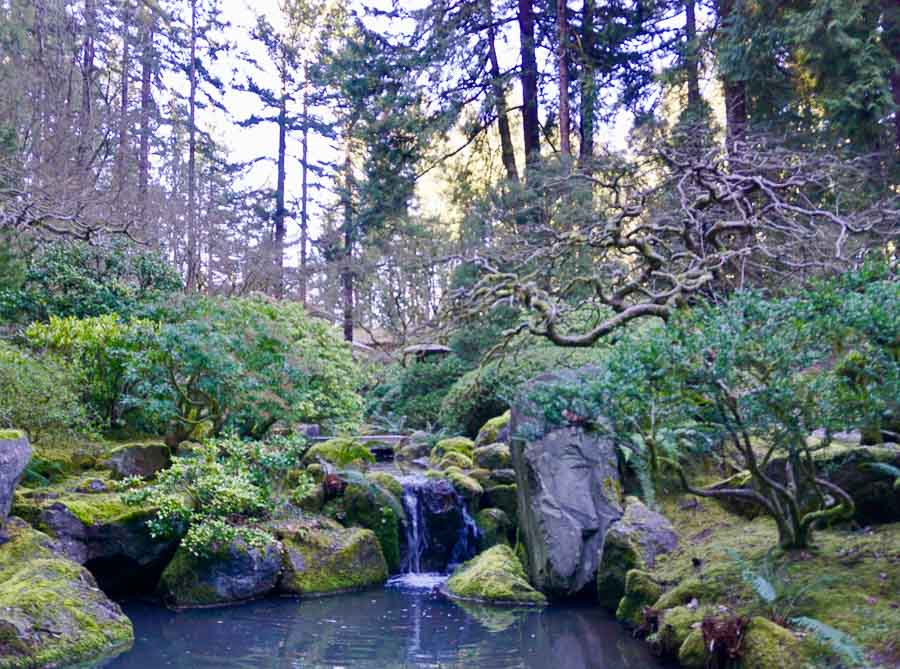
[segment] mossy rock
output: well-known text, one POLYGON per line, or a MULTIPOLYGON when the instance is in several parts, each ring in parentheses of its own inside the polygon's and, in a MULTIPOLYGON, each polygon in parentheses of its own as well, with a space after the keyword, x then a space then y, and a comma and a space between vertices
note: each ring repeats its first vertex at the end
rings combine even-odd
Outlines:
POLYGON ((304 455, 301 462, 305 465, 309 465, 317 462, 321 460, 334 465, 348 466, 348 464, 358 466, 363 466, 372 461, 368 458, 359 458, 350 463, 341 462, 343 452, 348 448, 359 446, 361 443, 353 439, 342 437, 338 437, 327 441, 315 444, 308 449, 304 455))
POLYGON ((644 571, 633 569, 627 572, 625 580, 625 592, 618 605, 616 612, 616 619, 631 627, 639 627, 645 623, 643 612, 645 608, 650 607, 659 599, 663 591, 662 586, 653 579, 652 575, 644 571))
POLYGON ((342 528, 323 519, 281 523, 274 528, 285 548, 282 577, 278 588, 284 593, 306 597, 329 595, 361 589, 381 584, 387 579, 388 567, 376 535, 371 530, 359 528, 342 528))
POLYGON ((631 569, 645 570, 653 567, 658 556, 672 551, 678 546, 678 537, 669 521, 662 515, 650 509, 636 498, 630 497, 626 499, 625 514, 608 529, 598 556, 597 589, 599 603, 610 612, 615 612, 624 593, 626 574, 631 569))
POLYGON ((799 640, 788 630, 762 617, 753 617, 747 627, 743 641, 740 663, 741 669, 794 669, 803 664, 801 660, 802 656, 799 640))
POLYGON ((359 527, 371 530, 375 533, 390 572, 395 573, 400 569, 401 553, 400 547, 401 527, 406 520, 401 501, 388 490, 379 484, 373 482, 368 484, 352 483, 347 485, 342 496, 327 503, 324 508, 324 513, 347 527, 359 527))
POLYGON ((311 513, 318 513, 322 511, 325 505, 326 499, 326 495, 324 485, 320 482, 316 483, 303 494, 299 496, 295 496, 293 500, 297 507, 302 510, 311 513))
POLYGON ((440 457, 440 458, 436 466, 439 469, 446 470, 451 467, 457 467, 464 470, 473 469, 473 463, 472 458, 457 451, 451 451, 440 457))
POLYGON ((158 472, 169 467, 171 463, 171 450, 164 442, 153 443, 131 443, 118 446, 109 453, 101 466, 111 471, 115 479, 121 479, 135 475, 148 480, 158 472))
POLYGON ((134 640, 132 625, 119 606, 104 595, 89 572, 77 564, 54 553, 51 539, 17 519, 11 519, 7 526, 8 541, 0 546, 0 669, 30 669, 93 662, 128 649, 134 640))
POLYGON ((67 557, 81 563, 97 558, 126 557, 143 566, 168 555, 174 547, 172 541, 153 538, 146 524, 156 511, 152 508, 126 505, 119 494, 97 484, 109 484, 109 472, 94 471, 78 477, 69 478, 57 485, 32 490, 21 488, 16 492, 13 512, 55 539, 67 557), (92 492, 92 490, 108 490, 105 492, 92 492))
POLYGON ((703 633, 701 629, 693 629, 682 644, 678 652, 678 664, 685 669, 706 669, 709 667, 710 655, 706 646, 703 633))
POLYGON ((501 438, 508 429, 511 417, 511 413, 508 409, 505 413, 489 420, 481 427, 476 438, 476 445, 481 446, 489 444, 493 444, 505 440, 501 438))
POLYGON ((485 507, 493 507, 502 509, 512 521, 516 523, 518 502, 517 501, 517 484, 503 484, 489 483, 484 488, 484 497, 481 504, 485 507))
POLYGON ((442 457, 447 454, 453 452, 460 453, 471 459, 474 449, 474 442, 470 439, 462 436, 449 438, 438 441, 433 450, 433 456, 442 457))
POLYGON ((468 475, 483 485, 491 480, 491 476, 492 472, 490 470, 482 469, 474 469, 470 471, 469 470, 468 475))
POLYGON ((483 494, 484 490, 479 482, 460 471, 452 469, 447 472, 447 478, 465 502, 469 510, 473 512, 479 508, 479 503, 483 494))
POLYGON ((682 646, 692 631, 698 628, 703 619, 713 611, 708 607, 698 607, 678 606, 661 612, 658 631, 651 638, 662 654, 673 657, 677 656, 682 646))
POLYGON ((513 528, 513 524, 505 512, 496 508, 486 508, 478 512, 474 518, 479 531, 479 551, 484 551, 498 544, 510 545, 510 535, 513 528))
POLYGON ((503 443, 494 443, 477 447, 473 453, 473 460, 478 467, 490 470, 501 469, 508 469, 512 467, 510 450, 509 446, 503 443))
POLYGON ((494 604, 512 604, 542 606, 547 603, 545 596, 530 585, 520 562, 510 547, 505 545, 496 545, 460 567, 447 582, 447 590, 451 597, 494 604))
POLYGON ((392 494, 398 500, 402 500, 404 493, 403 485, 397 478, 386 472, 372 472, 367 475, 367 478, 392 494))
POLYGON ((180 546, 160 577, 158 591, 164 602, 173 609, 202 608, 236 603, 260 597, 274 590, 278 582, 282 564, 282 546, 273 540, 260 547, 250 546, 238 538, 218 555, 206 558, 196 557, 180 546))

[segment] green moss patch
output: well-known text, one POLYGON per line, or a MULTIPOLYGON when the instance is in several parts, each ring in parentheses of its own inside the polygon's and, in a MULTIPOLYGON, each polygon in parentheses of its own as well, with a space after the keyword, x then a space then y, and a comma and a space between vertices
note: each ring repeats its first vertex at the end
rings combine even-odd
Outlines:
POLYGON ((18 521, 8 523, 9 541, 0 547, 0 661, 0 669, 13 669, 76 664, 98 659, 126 649, 133 641, 133 630, 130 622, 118 605, 108 599, 98 588, 90 573, 75 563, 53 554, 49 537, 18 521))
POLYGON ((544 606, 547 602, 545 596, 530 585, 520 562, 510 547, 505 545, 496 545, 460 567, 447 582, 447 589, 451 597, 493 604, 512 604, 544 606))

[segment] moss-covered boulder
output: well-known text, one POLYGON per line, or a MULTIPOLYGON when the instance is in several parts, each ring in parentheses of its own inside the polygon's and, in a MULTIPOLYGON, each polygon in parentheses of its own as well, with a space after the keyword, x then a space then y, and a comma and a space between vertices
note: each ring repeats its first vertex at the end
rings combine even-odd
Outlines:
POLYGON ((399 463, 410 463, 417 460, 428 458, 431 452, 431 446, 426 442, 412 442, 404 445, 395 451, 395 460, 399 463))
POLYGON ((684 669, 707 669, 710 664, 710 654, 707 648, 702 629, 693 629, 682 644, 678 652, 678 663, 684 669))
POLYGON ((677 657, 682 646, 692 632, 699 627, 705 616, 712 614, 712 609, 707 607, 691 606, 678 606, 661 612, 658 631, 652 636, 651 640, 658 648, 663 655, 677 657))
POLYGON ((378 483, 370 480, 363 483, 349 483, 345 488, 342 496, 328 502, 325 506, 323 512, 346 527, 359 527, 371 530, 375 533, 390 572, 395 573, 400 569, 401 551, 400 546, 402 525, 405 519, 401 501, 390 491, 378 483))
POLYGON ((439 440, 433 449, 433 456, 442 457, 448 453, 453 452, 460 453, 471 459, 474 449, 474 443, 471 439, 464 437, 453 437, 439 440))
POLYGON ((7 525, 8 541, 0 546, 0 669, 32 669, 91 662, 127 649, 134 640, 132 625, 119 606, 104 595, 89 572, 77 564, 54 553, 51 539, 17 519, 11 519, 7 525))
POLYGON ((404 491, 402 483, 394 476, 384 471, 377 471, 367 474, 367 478, 389 492, 398 500, 402 500, 404 491))
POLYGON ((657 556, 673 551, 678 546, 678 537, 671 523, 662 515, 649 509, 638 498, 628 497, 624 515, 610 527, 601 546, 598 562, 597 583, 598 600, 602 606, 611 612, 615 612, 625 591, 626 572, 633 569, 645 570, 654 568, 657 556))
POLYGON ((512 549, 505 545, 496 545, 460 567, 447 582, 447 590, 451 597, 494 604, 536 605, 541 606, 547 603, 543 594, 533 588, 529 583, 522 566, 512 549))
POLYGON ((166 604, 174 609, 208 607, 231 604, 260 597, 274 590, 278 582, 282 564, 282 548, 279 542, 273 540, 260 547, 250 545, 238 538, 216 556, 205 558, 196 557, 182 547, 178 549, 170 563, 163 572, 158 585, 158 592, 166 604))
POLYGON ((306 465, 322 461, 335 465, 344 466, 352 465, 361 466, 372 461, 371 457, 362 456, 362 452, 369 453, 361 443, 353 439, 344 437, 339 437, 312 445, 303 456, 302 463, 306 465), (353 452, 358 452, 360 456, 347 462, 353 452))
POLYGON ((652 606, 662 594, 664 588, 656 582, 650 573, 635 569, 627 572, 625 580, 625 590, 616 610, 616 619, 630 627, 639 627, 645 623, 643 612, 646 608, 652 606))
POLYGON ((371 530, 359 528, 344 528, 323 518, 280 523, 273 528, 284 544, 283 571, 279 587, 282 593, 307 597, 327 595, 356 590, 380 584, 387 579, 388 567, 376 536, 371 530))
POLYGON ((139 566, 147 566, 169 557, 174 549, 174 541, 167 539, 153 538, 145 522, 155 514, 153 509, 126 505, 118 493, 110 491, 108 472, 93 472, 77 477, 69 478, 57 485, 30 490, 21 488, 17 491, 13 508, 15 514, 25 519, 35 527, 55 539, 66 556, 82 564, 97 559, 123 558, 139 566))
POLYGON ((501 484, 509 484, 516 483, 516 474, 514 469, 510 468, 505 468, 503 469, 495 469, 490 472, 490 478, 493 482, 501 484))
POLYGON ((490 482, 484 485, 484 497, 482 501, 482 506, 487 507, 493 507, 502 509, 514 523, 517 516, 517 484, 501 484, 490 482))
POLYGON ((473 460, 469 456, 457 451, 451 451, 441 456, 436 465, 436 469, 446 470, 451 467, 457 467, 461 469, 473 469, 473 460))
POLYGON ((788 630, 762 617, 753 617, 746 630, 743 642, 740 665, 742 669, 792 669, 802 666, 800 644, 796 637, 788 630))
POLYGON ((510 469, 512 466, 509 446, 503 443, 493 443, 477 447, 473 452, 473 459, 476 466, 489 470, 502 469, 510 469))
POLYGON ((484 491, 480 483, 473 478, 458 470, 450 469, 447 474, 447 478, 464 501, 469 510, 473 512, 479 508, 479 503, 484 491))
POLYGON ((14 492, 22 477, 31 457, 31 450, 29 442, 24 433, 13 430, 1 430, 0 435, 0 528, 1 530, 12 505, 14 492))
POLYGON ((513 528, 513 524, 505 512, 496 508, 484 508, 475 515, 475 521, 479 531, 479 553, 499 544, 510 545, 510 535, 513 528))
POLYGON ((147 479, 171 465, 171 450, 165 443, 135 443, 125 444, 115 447, 103 461, 101 466, 111 471, 114 479, 121 479, 134 476, 147 479))
POLYGON ((489 420, 481 427, 476 438, 476 445, 481 446, 495 443, 508 441, 509 424, 511 416, 511 412, 509 410, 501 415, 489 420))

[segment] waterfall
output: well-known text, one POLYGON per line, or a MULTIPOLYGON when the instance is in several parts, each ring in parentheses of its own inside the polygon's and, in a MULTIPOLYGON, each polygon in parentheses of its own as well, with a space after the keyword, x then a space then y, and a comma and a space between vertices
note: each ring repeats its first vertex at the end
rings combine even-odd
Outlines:
POLYGON ((406 514, 405 533, 405 548, 400 568, 404 574, 447 573, 458 564, 474 556, 477 550, 478 529, 463 500, 448 481, 417 476, 399 477, 403 490, 403 503, 406 514))

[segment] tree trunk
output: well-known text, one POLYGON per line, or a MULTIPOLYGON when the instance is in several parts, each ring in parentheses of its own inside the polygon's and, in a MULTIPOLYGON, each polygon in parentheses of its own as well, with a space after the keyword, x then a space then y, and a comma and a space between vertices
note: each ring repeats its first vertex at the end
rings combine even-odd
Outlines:
MULTIPOLYGON (((733 80, 727 76, 723 78, 723 83, 726 112, 726 140, 728 147, 733 147, 734 143, 739 140, 746 130, 748 115, 745 81, 733 80)), ((731 21, 735 0, 718 0, 719 24, 725 26, 731 21)))
POLYGON ((97 24, 96 8, 93 0, 85 0, 84 11, 84 22, 85 34, 82 49, 82 96, 81 103, 79 137, 77 155, 78 164, 83 168, 87 166, 90 153, 90 148, 93 131, 93 113, 92 104, 95 49, 95 43, 97 24))
POLYGON ((274 293, 279 299, 284 297, 284 265, 285 227, 285 182, 286 178, 285 169, 287 125, 286 95, 283 90, 279 106, 278 127, 278 151, 277 168, 276 207, 274 223, 274 293))
POLYGON ((900 154, 900 2, 896 0, 882 0, 883 6, 884 36, 883 40, 889 52, 894 57, 894 68, 890 77, 894 103, 895 145, 896 151, 900 154))
POLYGON ((594 150, 594 119, 596 100, 593 53, 595 38, 594 16, 595 0, 584 0, 582 15, 582 26, 581 45, 582 55, 580 87, 581 104, 580 109, 580 136, 579 159, 584 167, 592 161, 594 150))
POLYGON ((344 215, 343 264, 341 270, 342 302, 343 310, 343 333, 345 341, 352 342, 354 337, 354 307, 353 254, 354 243, 352 197, 353 187, 352 144, 352 126, 347 129, 344 169, 344 186, 343 203, 344 215))
POLYGON ((129 0, 124 1, 122 11, 122 36, 121 81, 120 112, 116 161, 116 189, 120 198, 124 190, 126 175, 125 166, 128 147, 127 135, 128 131, 128 120, 130 65, 130 39, 129 35, 131 18, 130 13, 129 0))
POLYGON ((498 123, 498 129, 500 137, 502 161, 506 171, 507 179, 515 184, 519 179, 507 108, 504 85, 502 79, 496 49, 496 30, 493 23, 493 15, 491 11, 491 0, 487 0, 488 11, 487 15, 488 25, 488 45, 491 74, 491 83, 498 123))
POLYGON ((138 195, 139 203, 138 207, 139 217, 143 223, 146 219, 148 204, 149 170, 150 164, 149 155, 150 133, 150 126, 153 103, 152 90, 151 86, 153 62, 153 29, 152 18, 149 11, 145 9, 141 41, 141 67, 140 138, 138 168, 138 195))
POLYGON ((190 88, 189 93, 189 149, 188 172, 188 238, 187 259, 188 263, 186 287, 188 292, 196 291, 198 278, 197 237, 196 184, 196 94, 197 87, 196 50, 197 33, 196 28, 196 0, 191 0, 190 66, 189 71, 190 88))
POLYGON ((558 28, 559 45, 558 50, 559 98, 560 151, 564 160, 571 156, 570 133, 569 84, 567 59, 568 45, 568 31, 567 0, 557 0, 558 28))
POLYGON ((300 301, 306 307, 308 298, 307 294, 308 232, 308 210, 309 132, 309 91, 308 82, 309 72, 308 63, 304 62, 303 72, 304 84, 302 107, 303 124, 302 133, 302 147, 301 170, 302 174, 301 193, 300 247, 300 272, 299 283, 300 301))
POLYGON ((685 64, 688 93, 688 110, 693 115, 698 114, 701 106, 701 96, 699 82, 699 70, 695 0, 686 0, 685 5, 686 20, 685 29, 687 42, 685 64))
POLYGON ((537 66, 535 46, 535 20, 533 8, 533 0, 518 0, 519 16, 521 64, 521 80, 523 95, 523 126, 524 144, 527 167, 532 167, 540 162, 540 132, 538 108, 537 66))

